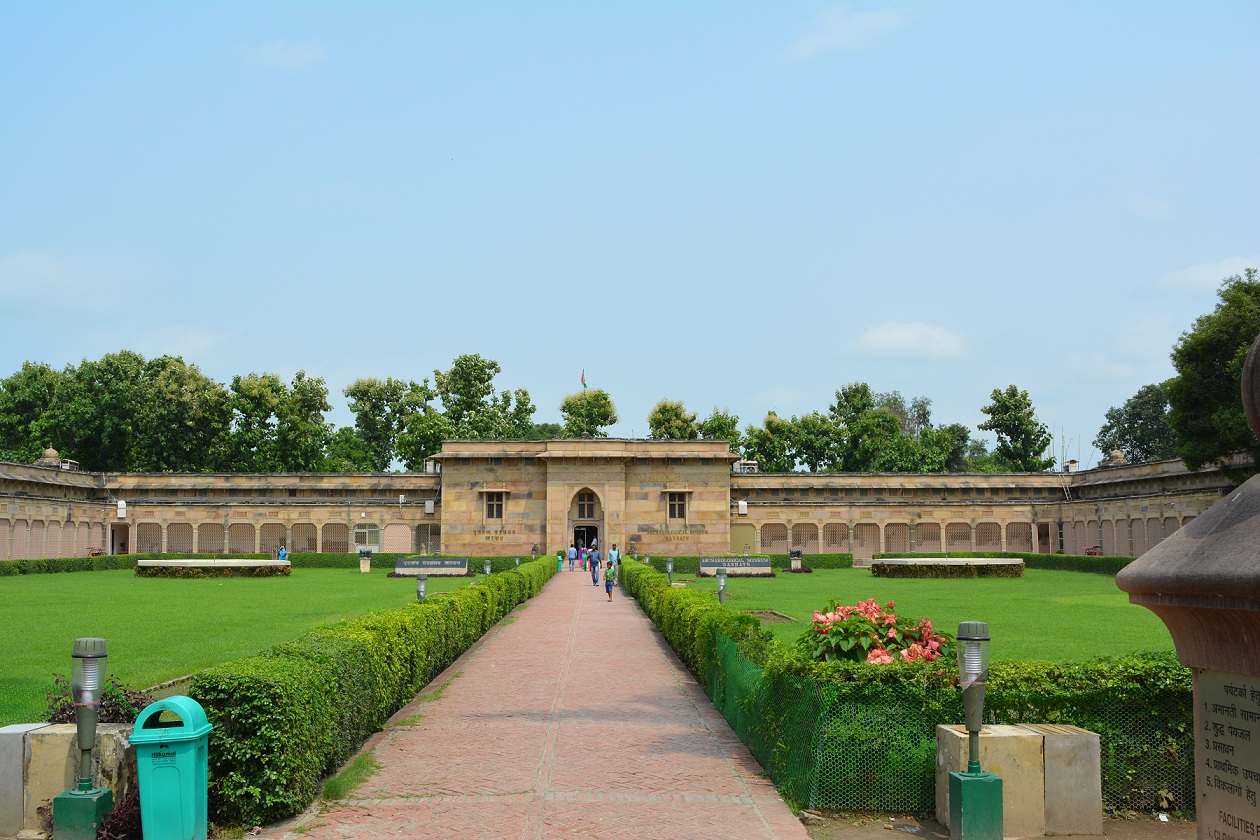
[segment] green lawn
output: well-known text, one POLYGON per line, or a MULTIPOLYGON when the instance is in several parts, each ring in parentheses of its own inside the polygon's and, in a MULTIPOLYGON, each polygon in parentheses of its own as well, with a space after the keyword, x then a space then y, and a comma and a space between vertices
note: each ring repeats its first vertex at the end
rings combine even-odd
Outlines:
MULTIPOLYGON (((1117 588, 1112 577, 1106 575, 1030 569, 1019 579, 876 579, 868 569, 815 570, 812 574, 779 573, 774 579, 728 578, 728 606, 742 610, 774 610, 805 622, 832 597, 850 604, 873 596, 880 604, 893 599, 898 613, 916 618, 927 617, 938 628, 953 634, 961 620, 979 620, 989 622, 993 658, 1077 661, 1104 655, 1121 655, 1139 651, 1172 650, 1172 639, 1162 622, 1149 610, 1129 604, 1126 595, 1117 588)), ((785 643, 793 642, 806 627, 805 623, 766 623, 766 627, 785 643)), ((676 575, 675 580, 687 579, 691 588, 716 592, 716 581, 712 578, 694 580, 676 575)))
MULTIPOLYGON (((415 599, 415 579, 388 578, 383 570, 362 575, 357 569, 296 569, 290 577, 189 579, 137 578, 131 570, 29 575, 0 578, 0 622, 8 642, 0 662, 0 725, 18 720, 43 708, 42 696, 54 673, 69 674, 74 638, 96 636, 106 639, 109 655, 108 670, 124 683, 136 687, 150 686, 228 660, 249 655, 298 636, 309 629, 377 609, 401 606, 415 599)), ((429 577, 428 593, 449 591, 467 584, 473 579, 429 577)))

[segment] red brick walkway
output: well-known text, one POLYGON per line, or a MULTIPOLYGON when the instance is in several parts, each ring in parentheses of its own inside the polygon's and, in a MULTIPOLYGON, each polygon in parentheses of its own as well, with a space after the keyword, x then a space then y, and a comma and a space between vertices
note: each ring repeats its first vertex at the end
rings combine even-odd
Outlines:
POLYGON ((382 768, 349 799, 264 833, 271 837, 339 838, 428 837, 475 838, 808 838, 805 832, 751 757, 633 600, 616 588, 613 602, 580 571, 560 575, 456 666, 441 699, 415 703, 394 718, 396 723, 417 712, 425 716, 410 726, 394 725, 376 740, 375 755, 382 768))

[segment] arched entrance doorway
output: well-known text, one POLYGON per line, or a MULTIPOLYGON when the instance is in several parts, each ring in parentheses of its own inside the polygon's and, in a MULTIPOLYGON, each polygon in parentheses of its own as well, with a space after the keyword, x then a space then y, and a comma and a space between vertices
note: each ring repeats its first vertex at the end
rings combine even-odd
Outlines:
POLYGON ((603 530, 603 515, 602 504, 598 495, 587 486, 574 493, 569 510, 569 530, 572 535, 573 544, 579 549, 597 546, 603 530))

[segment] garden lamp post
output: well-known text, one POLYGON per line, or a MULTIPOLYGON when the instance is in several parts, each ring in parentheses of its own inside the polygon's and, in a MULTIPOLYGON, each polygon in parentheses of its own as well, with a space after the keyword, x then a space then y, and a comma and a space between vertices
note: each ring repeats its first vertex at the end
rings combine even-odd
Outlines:
POLYGON ((519 567, 520 563, 520 557, 521 556, 517 555, 514 558, 516 568, 517 567, 519 567))
POLYGON ((962 690, 965 727, 968 733, 968 763, 966 772, 950 772, 949 780, 950 840, 1001 840, 1003 828, 1002 779, 996 775, 980 770, 979 739, 982 728, 984 695, 988 673, 990 635, 987 623, 976 621, 960 622, 956 638, 959 682, 962 690))
POLYGON ((108 788, 93 788, 91 776, 91 753, 95 743, 100 703, 104 688, 107 656, 105 640, 100 638, 81 638, 75 640, 72 655, 72 684, 77 734, 77 745, 80 751, 78 787, 57 796, 54 801, 54 831, 59 840, 94 840, 102 817, 113 809, 113 792, 108 788))
POLYGON ((427 589, 428 575, 425 573, 421 573, 417 575, 417 601, 424 601, 427 595, 427 589))
POLYGON ((533 544, 531 548, 531 561, 537 560, 538 552, 538 544, 533 544))
MULTIPOLYGON (((669 579, 670 584, 672 585, 673 558, 667 558, 666 563, 667 574, 669 579)), ((649 561, 650 561, 650 556, 648 557, 649 561)))
POLYGON ((492 566, 490 558, 486 558, 483 565, 485 575, 489 576, 492 571, 492 566))
POLYGON ((716 569, 717 585, 717 596, 719 603, 724 605, 726 600, 727 569, 723 568, 716 569))

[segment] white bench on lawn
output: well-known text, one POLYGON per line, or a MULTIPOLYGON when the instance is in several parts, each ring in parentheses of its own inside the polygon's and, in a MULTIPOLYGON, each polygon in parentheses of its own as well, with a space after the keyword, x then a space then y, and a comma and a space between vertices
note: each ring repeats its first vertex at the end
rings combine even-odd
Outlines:
POLYGON ((1021 565, 1025 562, 1019 558, 984 558, 980 557, 968 558, 952 558, 924 555, 911 558, 890 558, 876 559, 871 562, 889 565, 939 565, 952 566, 975 565, 1021 565))
POLYGON ((281 566, 291 566, 291 562, 287 560, 283 561, 276 559, 211 558, 199 558, 193 559, 181 558, 139 559, 136 564, 141 568, 154 567, 197 568, 231 568, 281 566))

